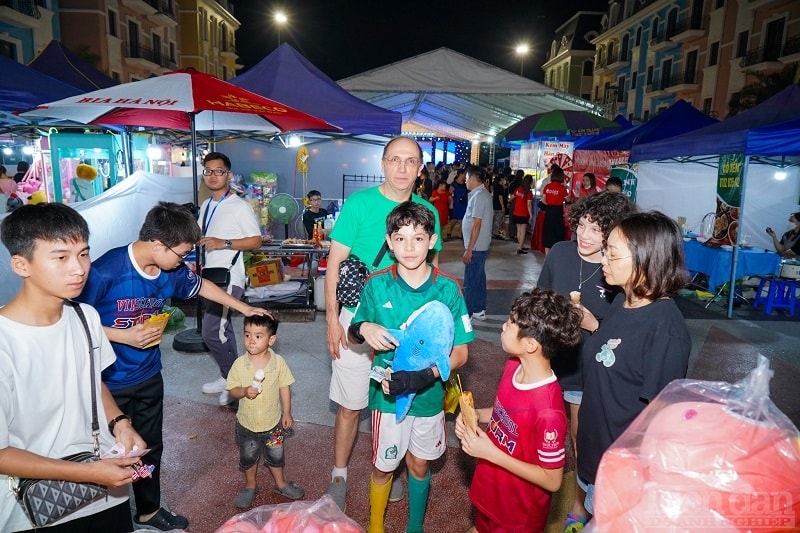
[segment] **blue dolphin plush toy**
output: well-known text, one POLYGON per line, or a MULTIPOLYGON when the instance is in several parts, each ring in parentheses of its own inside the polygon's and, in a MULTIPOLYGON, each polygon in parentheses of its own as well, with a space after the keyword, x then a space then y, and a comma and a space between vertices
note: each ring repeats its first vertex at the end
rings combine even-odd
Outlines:
MULTIPOLYGON (((450 372, 449 357, 452 351, 454 334, 454 323, 450 309, 440 301, 431 301, 413 312, 400 329, 389 329, 388 332, 398 340, 399 344, 395 351, 394 359, 390 364, 392 371, 412 371, 421 370, 434 366, 438 368, 441 380, 446 382, 449 378, 450 372)), ((406 393, 398 394, 395 401, 397 422, 402 421, 409 411, 416 392, 411 391, 406 393)))

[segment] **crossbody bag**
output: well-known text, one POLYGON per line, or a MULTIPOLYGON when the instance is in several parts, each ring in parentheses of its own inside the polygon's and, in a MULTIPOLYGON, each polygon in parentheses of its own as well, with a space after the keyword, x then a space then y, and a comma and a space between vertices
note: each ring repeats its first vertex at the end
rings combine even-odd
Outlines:
MULTIPOLYGON (((44 479, 20 479, 14 492, 25 513, 35 528, 47 526, 80 508, 107 495, 107 487, 94 483, 44 479)), ((79 453, 60 458, 62 460, 85 463, 99 460, 100 456, 99 424, 97 410, 96 384, 93 342, 87 321, 79 303, 68 301, 80 319, 85 331, 89 346, 92 416, 91 428, 95 451, 79 453)))

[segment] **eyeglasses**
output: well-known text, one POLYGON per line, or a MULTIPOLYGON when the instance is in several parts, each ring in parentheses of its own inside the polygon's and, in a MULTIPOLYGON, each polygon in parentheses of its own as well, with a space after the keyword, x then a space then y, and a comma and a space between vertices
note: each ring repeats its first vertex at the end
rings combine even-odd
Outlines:
POLYGON ((395 167, 406 166, 416 167, 420 165, 421 161, 417 158, 413 158, 403 159, 396 156, 388 158, 383 158, 387 163, 395 167))
POLYGON ((167 244, 162 242, 163 245, 174 254, 182 261, 183 261, 191 254, 192 250, 193 249, 191 249, 183 254, 180 254, 168 245, 167 244))
POLYGON ((632 257, 632 255, 617 257, 612 257, 608 254, 607 249, 604 247, 600 249, 601 257, 606 259, 609 263, 615 261, 632 257))
POLYGON ((230 170, 224 169, 203 169, 202 174, 205 176, 215 175, 216 176, 223 176, 226 174, 230 172, 230 170))
POLYGON ((308 200, 311 202, 317 202, 322 200, 322 198, 320 197, 313 197, 308 200))

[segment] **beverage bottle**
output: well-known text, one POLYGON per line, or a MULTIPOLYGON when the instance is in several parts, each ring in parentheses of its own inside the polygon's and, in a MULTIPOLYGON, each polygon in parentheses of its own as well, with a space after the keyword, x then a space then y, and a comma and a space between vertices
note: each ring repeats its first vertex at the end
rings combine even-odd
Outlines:
POLYGON ((327 258, 324 257, 320 259, 318 263, 317 274, 321 277, 326 275, 327 267, 327 258))

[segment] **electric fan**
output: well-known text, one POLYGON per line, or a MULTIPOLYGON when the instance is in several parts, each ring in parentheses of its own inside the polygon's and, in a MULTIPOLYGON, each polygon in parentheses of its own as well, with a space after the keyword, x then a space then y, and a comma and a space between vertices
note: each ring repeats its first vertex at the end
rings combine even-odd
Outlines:
POLYGON ((268 205, 268 214, 271 220, 278 223, 284 224, 285 228, 285 239, 289 239, 289 225, 294 218, 299 214, 299 207, 297 202, 291 195, 284 193, 280 193, 271 198, 268 205))

